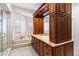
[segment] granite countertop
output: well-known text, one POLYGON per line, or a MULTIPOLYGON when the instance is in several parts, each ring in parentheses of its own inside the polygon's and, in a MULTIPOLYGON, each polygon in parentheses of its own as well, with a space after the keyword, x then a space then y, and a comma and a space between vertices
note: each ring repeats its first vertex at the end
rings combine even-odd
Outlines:
POLYGON ((53 47, 60 46, 60 45, 72 42, 74 40, 72 40, 65 42, 56 44, 52 42, 49 41, 49 36, 45 35, 35 35, 33 34, 31 35, 42 41, 48 44, 53 47))

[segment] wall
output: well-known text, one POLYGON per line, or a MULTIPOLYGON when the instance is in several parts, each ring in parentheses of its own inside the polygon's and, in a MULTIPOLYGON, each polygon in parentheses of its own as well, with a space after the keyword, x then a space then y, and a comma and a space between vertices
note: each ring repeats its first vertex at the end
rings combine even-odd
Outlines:
POLYGON ((15 36, 14 35, 15 39, 21 36, 22 35, 27 35, 32 34, 33 30, 33 18, 28 17, 23 15, 16 12, 14 12, 14 24, 15 24, 13 28, 14 28, 14 32, 15 36))
POLYGON ((74 41, 75 49, 79 49, 79 4, 75 3, 77 4, 72 4, 72 38, 74 41))
MULTIPOLYGON (((12 35, 14 34, 12 33, 11 25, 12 25, 12 11, 11 11, 11 5, 9 3, 7 7, 7 4, 5 3, 0 4, 0 9, 2 9, 3 12, 2 13, 3 13, 3 18, 1 20, 4 20, 3 23, 4 26, 1 25, 3 27, 3 32, 4 32, 2 35, 4 35, 4 36, 2 36, 3 38, 1 42, 2 50, 3 50, 2 55, 8 55, 9 52, 9 53, 12 47, 12 39, 13 39, 13 36, 12 35), (7 26, 7 29, 6 26, 7 26), (9 6, 9 7, 8 6, 9 6), (9 9, 10 8, 10 9, 9 9), (7 22, 7 23, 6 23, 7 22), (7 53, 8 52, 8 53, 7 53)), ((0 29, 2 29, 1 27, 0 29)), ((2 21, 1 22, 2 23, 2 21)))

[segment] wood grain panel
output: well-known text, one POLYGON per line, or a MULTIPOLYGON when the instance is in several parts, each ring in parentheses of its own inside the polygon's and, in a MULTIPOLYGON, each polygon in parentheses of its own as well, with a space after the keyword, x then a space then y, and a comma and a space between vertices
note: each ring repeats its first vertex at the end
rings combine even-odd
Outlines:
POLYGON ((44 44, 44 56, 52 56, 52 51, 53 53, 52 48, 52 47, 45 43, 44 44))
POLYGON ((34 24, 34 34, 38 34, 39 32, 38 28, 39 30, 39 21, 37 17, 34 17, 34 22, 33 20, 34 24))
POLYGON ((71 15, 67 15, 66 17, 65 15, 65 41, 68 41, 72 39, 71 36, 72 38, 72 32, 71 27, 72 29, 72 24, 71 15))
POLYGON ((36 50, 37 48, 37 52, 40 56, 40 44, 39 46, 40 42, 41 41, 37 40, 36 48, 37 46, 36 50))
POLYGON ((44 34, 44 20, 41 16, 39 19, 39 34, 44 34))
MULTIPOLYGON (((57 4, 55 4, 56 6, 55 7, 56 8, 56 11, 55 11, 56 13, 50 13, 49 16, 51 18, 49 19, 49 29, 50 31, 49 31, 50 41, 55 43, 60 43, 71 40, 71 28, 72 26, 71 26, 71 23, 72 21, 71 21, 71 15, 69 14, 69 12, 71 13, 71 4, 66 4, 66 3, 57 3, 57 4), (66 9, 68 10, 66 11, 66 9), (68 7, 67 7, 68 6, 68 7), (68 9, 67 9, 68 8, 68 9)), ((52 5, 54 4, 49 4, 50 6, 49 7, 51 7, 52 6, 53 7, 52 5)), ((49 10, 51 12, 51 10, 50 10, 51 8, 49 10)), ((52 11, 53 11, 53 10, 52 11)))
POLYGON ((49 19, 50 17, 49 24, 49 38, 51 39, 48 39, 52 42, 56 43, 56 15, 54 15, 50 14, 49 19))
POLYGON ((43 18, 39 17, 34 17, 34 34, 43 34, 44 32, 44 22, 43 18))
POLYGON ((44 42, 40 41, 39 48, 40 46, 40 56, 43 56, 44 54, 44 42))
POLYGON ((57 12, 55 13, 65 12, 65 4, 63 3, 58 3, 57 2, 56 7, 57 12))
POLYGON ((57 41, 55 42, 60 43, 65 41, 65 21, 63 16, 59 14, 57 14, 57 41))
POLYGON ((64 46, 63 45, 61 46, 56 47, 56 56, 64 56, 64 46))
POLYGON ((49 6, 49 14, 52 13, 56 13, 56 4, 54 3, 50 3, 48 4, 49 6))
POLYGON ((73 42, 66 44, 65 47, 65 56, 73 56, 74 54, 73 42))
POLYGON ((65 12, 68 14, 72 14, 72 4, 70 3, 66 3, 65 6, 65 12))

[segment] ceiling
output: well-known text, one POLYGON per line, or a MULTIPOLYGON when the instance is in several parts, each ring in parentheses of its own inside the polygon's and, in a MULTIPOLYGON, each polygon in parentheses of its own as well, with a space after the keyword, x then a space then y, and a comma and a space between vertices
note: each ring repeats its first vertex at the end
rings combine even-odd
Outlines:
MULTIPOLYGON (((12 9, 15 14, 17 15, 18 14, 26 17, 27 18, 33 19, 33 13, 43 4, 41 3, 12 3, 11 6, 12 4, 12 9)), ((48 16, 43 19, 45 19, 45 23, 48 22, 49 16, 48 16)))
POLYGON ((37 10, 40 5, 42 4, 40 3, 14 3, 13 5, 17 6, 28 9, 37 10))
POLYGON ((18 13, 28 17, 34 17, 32 16, 35 11, 40 7, 42 3, 13 3, 11 4, 12 6, 12 10, 18 13))

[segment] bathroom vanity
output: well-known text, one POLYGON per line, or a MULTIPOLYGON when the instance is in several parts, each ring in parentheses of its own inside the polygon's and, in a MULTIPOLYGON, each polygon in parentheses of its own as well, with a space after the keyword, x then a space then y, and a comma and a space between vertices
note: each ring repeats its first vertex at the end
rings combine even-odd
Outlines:
POLYGON ((73 54, 73 41, 72 40, 65 42, 57 44, 53 43, 49 41, 49 36, 39 35, 32 35, 32 42, 31 40, 32 44, 32 45, 36 52, 41 56, 72 56, 73 54))
POLYGON ((72 9, 72 4, 70 3, 45 3, 41 5, 38 9, 33 15, 34 18, 33 19, 34 25, 34 29, 31 42, 33 47, 37 53, 41 56, 72 56, 74 55, 73 51, 74 53, 74 47, 72 39, 72 17, 71 19, 72 11, 71 13, 72 9), (44 35, 44 17, 46 16, 49 15, 49 35, 47 36, 44 35))

